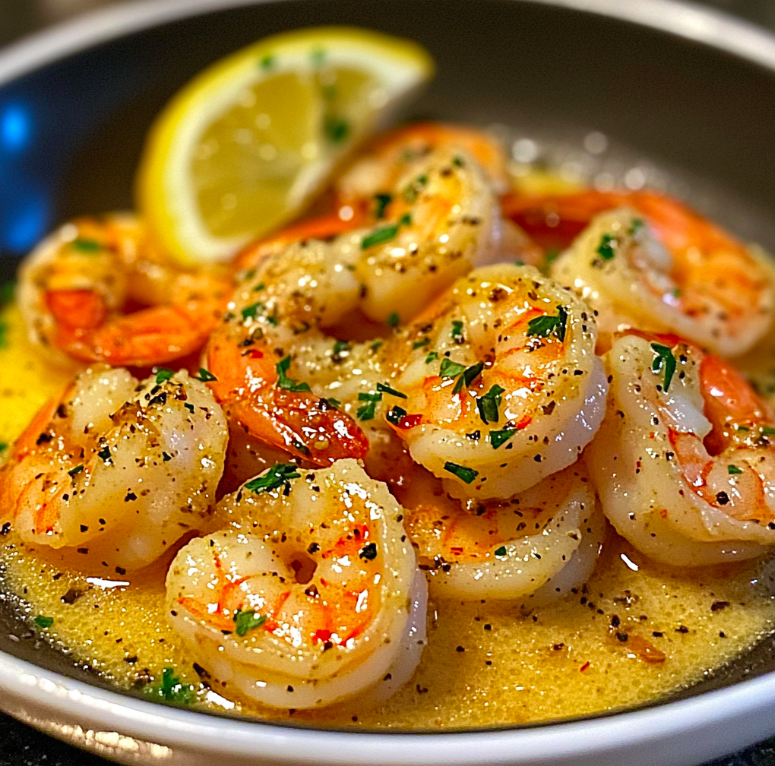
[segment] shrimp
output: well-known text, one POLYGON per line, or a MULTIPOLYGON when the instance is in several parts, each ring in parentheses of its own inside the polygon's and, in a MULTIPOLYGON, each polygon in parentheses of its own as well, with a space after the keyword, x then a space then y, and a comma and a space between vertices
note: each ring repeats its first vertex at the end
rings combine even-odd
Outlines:
POLYGON ((314 239, 297 243, 278 254, 268 256, 243 278, 221 326, 214 332, 206 349, 207 368, 218 379, 210 385, 229 415, 269 444, 322 467, 344 457, 364 458, 369 442, 351 416, 363 406, 358 397, 378 396, 374 388, 383 375, 379 344, 338 341, 332 333, 337 326, 351 333, 352 325, 377 327, 383 336, 395 323, 411 319, 434 297, 471 268, 487 245, 496 222, 497 205, 474 161, 441 150, 428 156, 412 173, 413 182, 422 176, 415 200, 401 210, 398 218, 376 228, 358 230, 326 242, 314 239), (329 398, 339 399, 341 406, 331 406, 329 398))
POLYGON ((300 709, 325 706, 381 685, 383 693, 392 692, 408 680, 419 661, 426 638, 426 586, 401 523, 403 511, 384 485, 369 478, 355 460, 344 460, 327 469, 304 471, 291 464, 277 465, 220 502, 217 513, 229 523, 209 536, 192 540, 178 553, 166 577, 169 620, 202 666, 220 682, 219 693, 236 692, 272 707, 300 709))
POLYGON ((464 599, 498 599, 521 600, 527 606, 544 605, 562 597, 589 578, 602 547, 606 529, 605 519, 596 508, 595 494, 583 463, 578 463, 550 476, 527 491, 505 501, 485 504, 468 502, 462 505, 445 494, 440 482, 422 470, 416 471, 398 496, 407 513, 405 525, 420 562, 420 569, 427 572, 432 593, 437 596, 464 599))
POLYGON ((551 275, 581 293, 600 313, 601 332, 609 343, 612 332, 631 326, 662 332, 674 332, 729 358, 746 352, 766 334, 775 317, 775 295, 770 271, 759 254, 675 200, 651 192, 605 193, 588 191, 575 194, 505 200, 505 211, 532 235, 545 242, 545 235, 558 230, 561 244, 567 244, 570 235, 586 228, 570 249, 552 265, 551 275))
POLYGON ((181 371, 165 381, 152 377, 140 384, 127 370, 96 367, 82 372, 60 397, 56 397, 39 412, 13 447, 0 472, 0 509, 26 544, 78 553, 77 564, 122 572, 150 565, 184 535, 204 528, 223 468, 227 437, 226 420, 205 385, 181 371))
POLYGON ((187 356, 201 349, 217 323, 233 286, 231 277, 216 271, 185 272, 174 269, 151 253, 141 224, 133 216, 111 215, 102 220, 80 219, 65 225, 41 242, 20 268, 19 304, 33 343, 50 351, 85 362, 102 362, 115 366, 148 366, 167 362, 187 356), (126 315, 124 309, 132 301, 149 307, 126 315))
POLYGON ((693 566, 755 557, 775 543, 775 415, 730 364, 675 336, 627 333, 617 339, 605 359, 611 379, 609 410, 599 432, 585 454, 604 512, 617 531, 648 557, 667 564, 693 566))
POLYGON ((390 383, 400 398, 393 397, 394 406, 384 415, 407 446, 413 459, 444 480, 444 489, 456 498, 508 499, 575 462, 598 428, 604 414, 607 385, 602 365, 594 352, 597 330, 593 315, 578 297, 529 266, 500 265, 481 268, 462 278, 424 315, 396 339, 390 350, 394 372, 390 383))

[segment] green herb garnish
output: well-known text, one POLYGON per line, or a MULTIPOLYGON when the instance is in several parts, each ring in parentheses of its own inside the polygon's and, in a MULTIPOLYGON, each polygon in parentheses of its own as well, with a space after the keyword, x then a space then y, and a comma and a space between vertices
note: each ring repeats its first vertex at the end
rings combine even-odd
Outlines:
POLYGON ((51 627, 54 622, 54 617, 39 615, 34 618, 33 622, 36 626, 42 629, 46 629, 51 627))
POLYGON ((615 236, 606 233, 602 235, 600 242, 596 251, 606 262, 614 258, 616 253, 615 249, 618 244, 615 236))
POLYGON ((189 705, 196 701, 196 694, 193 685, 183 683, 176 675, 173 667, 165 667, 162 673, 162 678, 160 683, 147 686, 143 692, 148 696, 164 699, 166 701, 180 704, 189 705))
POLYGON ((430 344, 430 339, 426 337, 413 343, 412 347, 413 351, 415 349, 422 348, 430 344))
POLYGON ((671 381, 676 369, 676 360, 670 347, 656 343, 652 343, 651 347, 654 351, 656 355, 651 368, 653 372, 664 371, 663 388, 664 392, 667 392, 671 381))
POLYGON ((454 362, 450 359, 446 357, 442 359, 440 367, 440 376, 445 379, 454 378, 463 373, 466 369, 464 365, 454 362))
POLYGON ((198 379, 203 382, 213 382, 218 380, 216 376, 215 376, 205 368, 200 368, 198 376, 198 379))
POLYGON ((527 336, 546 337, 553 334, 561 341, 565 339, 567 323, 567 310, 562 306, 557 306, 557 315, 544 315, 533 319, 528 322, 527 336))
POLYGON ((251 630, 261 627, 267 620, 266 615, 256 615, 255 610, 237 610, 233 616, 233 620, 236 626, 235 630, 238 636, 243 637, 251 630))
POLYGON ((507 555, 507 547, 502 545, 493 552, 496 557, 506 557, 507 555))
POLYGON ((68 471, 68 474, 72 477, 74 477, 84 471, 84 466, 85 465, 81 464, 77 466, 68 471))
POLYGON ((92 239, 82 238, 77 238, 71 242, 71 246, 78 251, 86 253, 93 253, 98 252, 103 249, 103 245, 98 241, 92 239))
POLYGON ((265 309, 265 304, 259 301, 252 304, 246 307, 241 310, 241 315, 244 320, 253 319, 257 317, 259 313, 263 313, 265 309))
POLYGON ((743 471, 738 467, 734 465, 728 465, 728 474, 731 475, 738 475, 743 473, 743 471))
POLYGON ((157 369, 156 378, 156 384, 159 385, 169 381, 175 375, 174 371, 165 368, 157 369))
POLYGON ((274 55, 268 54, 261 58, 259 62, 260 68, 266 71, 270 70, 274 67, 276 60, 274 55))
POLYGON ((276 463, 262 475, 249 481, 245 485, 246 489, 256 494, 274 490, 284 486, 289 487, 290 480, 299 478, 298 468, 295 464, 289 463, 276 463))
POLYGON ((493 423, 497 423, 499 419, 499 407, 501 403, 501 395, 506 391, 502 387, 496 384, 485 394, 478 398, 477 403, 477 407, 480 417, 485 424, 493 423))
POLYGON ((366 403, 357 409, 357 417, 363 421, 374 419, 377 403, 382 400, 382 393, 360 393, 358 396, 358 400, 366 403))
POLYGON ((408 399, 407 395, 387 385, 388 384, 377 383, 376 388, 378 392, 389 394, 389 395, 403 399, 408 399))
POLYGON ((452 324, 451 337, 454 339, 463 338, 463 327, 464 323, 460 320, 453 320, 452 324))
POLYGON ((447 461, 444 466, 444 470, 456 476, 467 484, 471 484, 479 474, 479 472, 473 469, 469 468, 447 461))
POLYGON ((388 422, 394 425, 399 426, 403 418, 407 416, 407 411, 399 406, 395 405, 387 412, 386 417, 388 422))
POLYGON ((400 317, 398 313, 394 312, 387 317, 386 322, 389 326, 394 327, 398 325, 400 321, 400 317))
POLYGON ((425 361, 425 363, 428 364, 437 359, 438 359, 438 352, 436 351, 432 351, 426 356, 425 361))
POLYGON ((391 194, 385 193, 379 193, 374 196, 375 206, 374 217, 379 220, 385 218, 387 208, 392 201, 393 198, 391 194))
POLYGON ((489 431, 490 439, 493 449, 497 449, 512 438, 512 437, 517 431, 517 429, 510 428, 512 429, 506 429, 495 431, 489 431))
POLYGON ((279 362, 275 366, 278 376, 277 387, 283 389, 293 392, 307 392, 311 391, 310 386, 305 382, 297 382, 287 377, 287 374, 291 361, 290 355, 285 357, 279 362))
POLYGON ((329 141, 334 144, 339 144, 346 140, 350 133, 351 128, 349 122, 341 118, 329 115, 324 118, 324 132, 329 141))

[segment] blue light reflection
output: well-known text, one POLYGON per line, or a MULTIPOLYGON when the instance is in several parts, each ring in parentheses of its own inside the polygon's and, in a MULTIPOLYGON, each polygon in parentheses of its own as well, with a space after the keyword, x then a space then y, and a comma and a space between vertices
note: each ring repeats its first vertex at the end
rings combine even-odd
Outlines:
POLYGON ((31 116, 29 110, 22 103, 10 103, 0 107, 0 150, 12 153, 19 152, 25 149, 29 142, 32 124, 31 116))
MULTIPOLYGON (((21 189, 17 187, 13 195, 1 194, 0 199, 0 248, 23 254, 33 247, 45 233, 48 226, 49 212, 49 203, 45 194, 33 189, 21 189)), ((11 190, 4 189, 1 191, 6 192, 11 190)))

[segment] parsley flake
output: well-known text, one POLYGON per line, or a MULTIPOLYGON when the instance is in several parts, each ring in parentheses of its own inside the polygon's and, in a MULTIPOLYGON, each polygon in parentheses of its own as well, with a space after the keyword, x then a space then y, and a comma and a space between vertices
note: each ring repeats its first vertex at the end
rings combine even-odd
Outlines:
POLYGON ((198 379, 203 382, 213 382, 218 380, 216 376, 215 376, 205 368, 200 368, 199 370, 198 379))
POLYGON ((414 342, 412 346, 412 350, 425 347, 430 344, 430 339, 427 337, 414 342))
POLYGON ((366 403, 357 409, 357 417, 363 421, 374 419, 377 403, 382 400, 382 393, 360 393, 358 396, 358 400, 366 403))
POLYGON ((171 370, 163 368, 157 370, 156 377, 156 384, 160 385, 171 380, 175 373, 171 370))
POLYGON ((386 322, 389 326, 394 327, 398 325, 400 321, 400 317, 398 313, 394 312, 387 317, 386 322))
POLYGON ((345 340, 338 340, 334 343, 332 355, 335 361, 340 361, 349 354, 350 347, 350 343, 345 340))
POLYGON ((438 352, 436 351, 432 351, 426 356, 425 361, 425 363, 428 364, 437 359, 438 359, 438 352))
POLYGON ((111 462, 111 453, 109 447, 106 447, 97 453, 99 458, 103 460, 103 462, 107 463, 111 462))
POLYGON ((350 133, 351 127, 347 120, 331 115, 327 115, 324 120, 324 132, 330 143, 335 144, 339 144, 346 140, 350 133))
POLYGON ((630 226, 627 233, 631 236, 636 236, 640 230, 641 230, 645 227, 645 223, 642 219, 638 218, 633 218, 630 226))
POLYGON ((251 630, 261 627, 267 620, 266 615, 256 615, 255 610, 247 610, 243 611, 238 609, 233 616, 233 620, 236 626, 235 630, 238 636, 243 637, 251 630))
POLYGON ((103 249, 102 244, 96 240, 84 238, 77 238, 70 243, 72 248, 84 253, 96 253, 103 249))
POLYGON ((264 56, 260 59, 259 64, 260 68, 266 71, 271 70, 274 66, 276 62, 275 55, 269 54, 264 56))
POLYGON ((501 557, 500 558, 506 557, 508 553, 507 549, 505 545, 503 545, 499 547, 492 553, 497 557, 501 557))
POLYGON ((283 389, 293 392, 307 392, 311 391, 310 386, 305 382, 297 382, 287 377, 287 372, 291 362, 291 358, 289 354, 274 366, 278 375, 277 387, 283 389))
POLYGON ((764 435, 771 436, 775 435, 775 427, 767 426, 763 426, 761 430, 762 434, 764 435))
POLYGON ((465 369, 463 373, 458 379, 452 391, 453 394, 457 394, 464 386, 468 388, 481 373, 484 367, 484 362, 479 362, 465 369))
POLYGON ((452 324, 451 337, 454 339, 463 338, 463 321, 459 320, 453 320, 452 324))
POLYGON ((473 469, 459 465, 449 461, 447 461, 444 466, 444 470, 456 476, 467 484, 471 484, 479 474, 479 472, 473 469))
POLYGON ((528 322, 528 326, 527 335, 535 337, 547 337, 554 334, 561 342, 565 339, 567 324, 567 310, 562 306, 557 306, 557 315, 545 315, 534 318, 528 322))
POLYGON ((259 494, 277 489, 284 486, 289 487, 290 480, 299 478, 298 468, 295 464, 289 463, 276 463, 260 476, 249 481, 245 484, 245 488, 255 494, 259 494))
POLYGON ((465 366, 454 362, 450 359, 446 357, 442 359, 440 367, 440 373, 441 377, 447 379, 456 377, 465 371, 465 366))
POLYGON ((485 424, 493 423, 497 423, 499 419, 499 407, 501 403, 501 396, 506 390, 497 384, 492 386, 488 392, 477 399, 477 407, 480 417, 485 424))
POLYGON ((517 431, 517 429, 511 428, 495 431, 490 431, 489 435, 493 449, 497 449, 512 438, 517 431))
POLYGON ((395 404, 387 413, 386 418, 388 422, 394 425, 399 426, 403 418, 407 416, 407 411, 401 407, 395 404))
POLYGON ((42 629, 46 629, 51 627, 54 622, 54 617, 39 615, 34 618, 33 622, 36 626, 42 629))
POLYGON ((379 193, 374 196, 375 208, 374 215, 377 220, 385 219, 386 214, 386 210, 392 201, 393 198, 391 194, 387 193, 379 193))
POLYGON ((614 258, 616 253, 614 249, 618 246, 618 242, 615 236, 606 233, 602 235, 600 242, 596 251, 606 262, 614 258))
POLYGON ((731 475, 738 475, 743 473, 743 471, 738 467, 734 465, 728 465, 728 474, 731 475))
POLYGON ((654 373, 664 371, 663 386, 664 393, 668 391, 670 383, 675 372, 677 363, 670 347, 656 343, 652 343, 651 346, 656 355, 653 361, 651 368, 654 373))
POLYGON ((161 683, 146 686, 144 692, 149 697, 160 698, 168 702, 187 705, 192 704, 196 699, 196 694, 193 686, 182 682, 175 674, 175 668, 167 666, 163 669, 161 683))
POLYGON ((407 395, 393 388, 386 384, 377 383, 376 388, 378 392, 389 394, 389 395, 403 399, 408 399, 407 395))
POLYGON ((84 471, 84 466, 85 465, 81 464, 69 470, 68 473, 71 477, 74 477, 84 471))
POLYGON ((241 310, 241 315, 243 320, 254 319, 261 313, 265 310, 265 304, 259 301, 252 304, 246 307, 241 310))

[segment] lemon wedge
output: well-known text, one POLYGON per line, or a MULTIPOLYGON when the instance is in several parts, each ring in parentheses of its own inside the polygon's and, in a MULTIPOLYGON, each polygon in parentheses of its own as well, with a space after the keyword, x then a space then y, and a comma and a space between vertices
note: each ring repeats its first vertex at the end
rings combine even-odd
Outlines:
POLYGON ((363 29, 340 27, 303 29, 266 38, 223 59, 199 74, 174 96, 154 124, 145 145, 136 182, 137 206, 156 242, 184 266, 227 260, 243 245, 293 219, 325 185, 341 159, 368 134, 380 126, 433 76, 434 64, 428 53, 415 43, 363 29))

